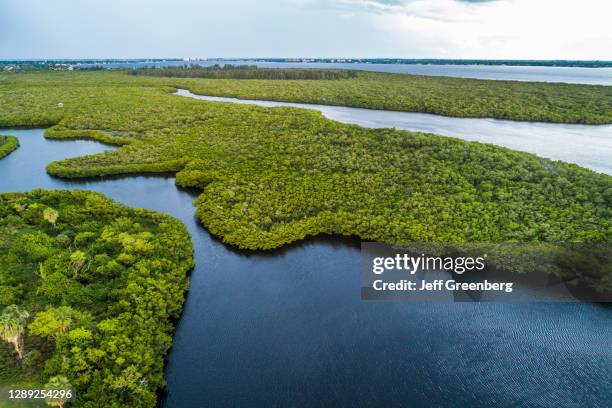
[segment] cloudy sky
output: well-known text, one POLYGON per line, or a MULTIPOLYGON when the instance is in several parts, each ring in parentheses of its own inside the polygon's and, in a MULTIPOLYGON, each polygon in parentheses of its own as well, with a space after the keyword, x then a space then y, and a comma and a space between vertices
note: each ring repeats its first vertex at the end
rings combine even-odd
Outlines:
POLYGON ((21 58, 43 58, 215 57, 348 57, 590 59, 612 60, 612 1, 606 0, 219 0, 0 0, 0 59, 21 58))

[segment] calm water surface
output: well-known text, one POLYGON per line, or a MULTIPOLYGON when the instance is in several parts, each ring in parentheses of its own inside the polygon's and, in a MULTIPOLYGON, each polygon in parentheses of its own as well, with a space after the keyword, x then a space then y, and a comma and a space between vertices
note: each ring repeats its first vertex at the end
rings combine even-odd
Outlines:
POLYGON ((612 175, 612 125, 603 125, 599 126, 510 121, 491 119, 460 118, 418 113, 390 111, 323 105, 240 99, 197 95, 180 88, 175 94, 182 96, 211 101, 246 104, 253 104, 266 107, 286 106, 318 110, 330 119, 345 123, 353 124, 371 128, 392 128, 431 133, 459 138, 463 140, 494 144, 516 150, 534 153, 540 156, 577 164, 590 169, 612 175))
POLYGON ((136 177, 78 182, 49 178, 43 167, 52 160, 100 152, 109 148, 89 141, 45 141, 42 130, 12 130, 1 132, 18 136, 22 147, 0 162, 0 191, 27 191, 38 187, 58 189, 75 188, 97 191, 125 204, 169 212, 186 224, 193 237, 196 260, 185 310, 177 328, 166 371, 167 389, 161 407, 401 407, 612 407, 612 308, 591 304, 459 304, 367 303, 360 301, 359 243, 343 239, 313 239, 274 252, 246 253, 233 250, 212 237, 194 219, 193 194, 177 189, 172 178, 136 177))

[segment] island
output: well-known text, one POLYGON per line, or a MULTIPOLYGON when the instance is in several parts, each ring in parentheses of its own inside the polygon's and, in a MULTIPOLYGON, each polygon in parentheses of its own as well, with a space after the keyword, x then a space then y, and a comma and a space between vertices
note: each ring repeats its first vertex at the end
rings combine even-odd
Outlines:
POLYGON ((17 138, 13 136, 6 136, 0 135, 0 159, 1 159, 7 156, 19 147, 19 142, 17 138))
POLYGON ((156 393, 164 384, 163 372, 164 358, 171 345, 175 320, 179 318, 188 284, 187 275, 193 266, 192 249, 189 234, 181 223, 168 215, 140 209, 132 209, 109 200, 100 194, 83 191, 53 191, 37 190, 30 193, 0 193, 0 376, 0 386, 44 388, 49 379, 62 387, 75 389, 78 406, 121 406, 144 407, 155 406, 156 393))

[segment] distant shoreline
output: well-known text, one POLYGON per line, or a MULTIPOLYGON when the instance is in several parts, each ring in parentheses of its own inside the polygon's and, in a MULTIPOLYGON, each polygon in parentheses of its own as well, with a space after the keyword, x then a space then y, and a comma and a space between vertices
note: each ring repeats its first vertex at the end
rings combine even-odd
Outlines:
MULTIPOLYGON (((477 59, 420 59, 374 58, 316 58, 312 59, 306 58, 251 58, 253 59, 234 59, 238 60, 261 62, 293 63, 297 62, 306 63, 347 63, 386 64, 409 65, 477 65, 500 66, 531 66, 554 67, 571 67, 594 68, 612 68, 612 61, 607 61, 591 60, 587 61, 571 60, 499 60, 477 59)), ((233 59, 221 59, 219 60, 232 61, 233 59)))
POLYGON ((101 65, 123 63, 149 63, 183 61, 187 62, 210 61, 241 61, 287 63, 325 63, 370 64, 420 65, 472 65, 495 66, 519 66, 554 67, 595 68, 612 68, 612 61, 600 60, 531 60, 509 59, 500 60, 484 59, 414 59, 392 58, 141 58, 127 59, 102 58, 98 59, 28 59, 0 60, 0 65, 15 64, 38 64, 42 65, 53 64, 81 64, 88 65, 97 64, 101 65))

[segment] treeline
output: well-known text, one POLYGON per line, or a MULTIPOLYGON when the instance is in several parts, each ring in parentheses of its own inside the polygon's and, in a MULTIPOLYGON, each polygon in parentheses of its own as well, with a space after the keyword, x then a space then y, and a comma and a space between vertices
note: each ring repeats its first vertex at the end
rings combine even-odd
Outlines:
POLYGON ((358 76, 357 71, 347 70, 315 69, 281 68, 262 68, 252 65, 231 65, 229 64, 223 65, 216 64, 209 67, 204 67, 197 65, 187 65, 171 67, 147 67, 132 69, 127 72, 132 75, 157 76, 187 78, 233 79, 256 79, 279 80, 336 80, 354 78, 358 76))
POLYGON ((0 135, 0 159, 5 157, 19 147, 19 141, 16 137, 12 136, 4 136, 0 135))
POLYGON ((192 250, 188 233, 180 222, 164 214, 121 206, 96 193, 77 191, 49 191, 37 190, 31 193, 0 194, 0 375, 0 383, 8 385, 30 384, 41 387, 48 383, 76 388, 76 407, 152 407, 156 405, 157 393, 164 384, 163 371, 164 357, 172 343, 173 322, 180 314, 187 285, 187 273, 193 267, 192 250))

